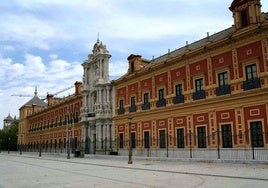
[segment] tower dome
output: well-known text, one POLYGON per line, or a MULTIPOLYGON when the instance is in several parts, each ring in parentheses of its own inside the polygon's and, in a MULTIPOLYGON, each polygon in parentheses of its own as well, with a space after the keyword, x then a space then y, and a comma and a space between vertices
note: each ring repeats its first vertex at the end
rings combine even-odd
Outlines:
POLYGON ((262 18, 261 9, 261 5, 260 0, 234 0, 229 8, 233 13, 234 23, 235 32, 236 31, 252 25, 256 25, 261 23, 263 19, 262 18))

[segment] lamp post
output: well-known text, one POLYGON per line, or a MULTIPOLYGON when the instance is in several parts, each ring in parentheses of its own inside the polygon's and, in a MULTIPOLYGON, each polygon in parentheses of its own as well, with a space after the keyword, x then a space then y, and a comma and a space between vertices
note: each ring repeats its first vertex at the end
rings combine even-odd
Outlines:
POLYGON ((39 157, 41 157, 41 141, 42 133, 40 133, 40 137, 39 150, 39 157))
POLYGON ((67 138, 68 136, 67 141, 68 139, 67 143, 68 141, 67 146, 67 159, 70 159, 70 134, 69 136, 70 131, 69 120, 68 118, 67 131, 67 138))
POLYGON ((10 152, 10 137, 8 137, 8 155, 10 152))
POLYGON ((132 150, 131 135, 131 125, 132 117, 128 117, 129 131, 129 153, 128 164, 132 164, 133 163, 132 158, 132 150))
POLYGON ((20 155, 22 155, 22 136, 21 134, 20 147, 20 155))

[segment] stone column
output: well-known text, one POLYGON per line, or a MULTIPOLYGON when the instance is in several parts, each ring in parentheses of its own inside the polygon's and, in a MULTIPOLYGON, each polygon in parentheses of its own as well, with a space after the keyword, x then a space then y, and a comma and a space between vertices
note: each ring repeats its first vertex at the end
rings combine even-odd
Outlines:
POLYGON ((95 154, 95 149, 96 139, 96 135, 95 137, 96 133, 96 130, 95 125, 90 125, 89 130, 89 136, 90 134, 89 139, 89 153, 91 154, 95 154))
POLYGON ((106 149, 106 151, 108 147, 106 146, 108 146, 107 142, 108 144, 107 133, 107 122, 106 124, 105 122, 104 126, 103 130, 104 128, 103 133, 104 145, 104 149, 106 149))
POLYGON ((81 152, 80 150, 81 154, 82 159, 83 158, 86 152, 86 147, 87 143, 86 145, 87 138, 88 136, 86 135, 88 135, 87 132, 88 127, 84 121, 83 123, 82 128, 82 132, 81 147, 81 152))

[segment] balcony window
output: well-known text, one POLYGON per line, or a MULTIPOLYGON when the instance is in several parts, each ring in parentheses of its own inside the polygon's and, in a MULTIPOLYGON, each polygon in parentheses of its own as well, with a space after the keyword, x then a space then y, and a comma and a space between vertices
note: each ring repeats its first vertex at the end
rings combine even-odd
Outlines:
POLYGON ((179 84, 175 86, 175 91, 176 95, 173 99, 173 103, 175 104, 184 103, 184 97, 182 93, 182 84, 179 84))
POLYGON ((129 108, 129 112, 136 112, 137 108, 136 109, 136 105, 134 106, 130 106, 129 108))
POLYGON ((142 106, 142 110, 149 110, 150 108, 150 103, 149 102, 147 103, 143 103, 142 106))
POLYGON ((228 94, 232 93, 231 92, 230 85, 228 83, 228 76, 227 72, 223 72, 218 74, 218 79, 219 87, 216 88, 216 95, 218 96, 228 94))
POLYGON ((119 110, 118 108, 118 115, 124 114, 125 112, 124 108, 120 108, 119 110))
POLYGON ((131 97, 131 106, 129 108, 129 112, 136 112, 136 102, 135 97, 131 97))
POLYGON ((206 94, 204 90, 203 89, 203 80, 202 78, 200 79, 195 80, 195 88, 196 92, 194 93, 193 94, 193 99, 195 100, 204 99, 206 98, 206 94))
POLYGON ((118 115, 123 114, 125 113, 124 106, 124 101, 122 100, 120 100, 119 103, 118 115))
POLYGON ((165 96, 165 92, 164 89, 160 89, 158 92, 158 97, 159 99, 156 103, 156 105, 157 107, 161 107, 166 106, 166 100, 164 96, 165 96))
POLYGON ((224 85, 226 86, 217 87, 216 90, 216 95, 219 96, 229 94, 231 93, 231 89, 230 85, 224 85))
POLYGON ((144 103, 142 105, 142 110, 146 110, 150 109, 149 97, 149 93, 144 93, 144 101, 143 99, 144 103))
POLYGON ((246 81, 243 82, 243 85, 244 91, 254 89, 259 88, 261 87, 260 80, 257 75, 257 69, 256 64, 251 64, 253 65, 249 65, 245 67, 246 77, 246 81))

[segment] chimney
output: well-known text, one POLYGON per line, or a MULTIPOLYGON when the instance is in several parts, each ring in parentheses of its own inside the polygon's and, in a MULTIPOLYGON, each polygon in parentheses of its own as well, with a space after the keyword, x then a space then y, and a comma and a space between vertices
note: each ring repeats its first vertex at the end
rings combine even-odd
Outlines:
POLYGON ((75 85, 75 95, 80 95, 81 94, 82 86, 82 82, 76 81, 74 85, 75 85))
POLYGON ((54 97, 55 96, 51 94, 47 94, 47 100, 48 106, 49 106, 53 105, 54 97))

